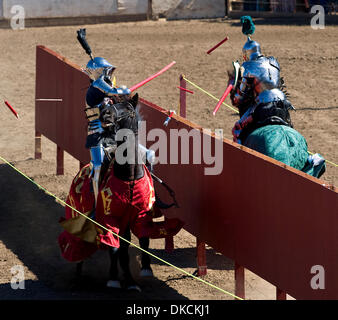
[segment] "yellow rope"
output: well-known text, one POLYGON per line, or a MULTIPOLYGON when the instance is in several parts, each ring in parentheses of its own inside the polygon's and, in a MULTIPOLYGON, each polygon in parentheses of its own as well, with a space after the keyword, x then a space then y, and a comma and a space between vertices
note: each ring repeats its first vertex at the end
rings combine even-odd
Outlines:
POLYGON ((145 250, 133 243, 125 239, 124 238, 98 223, 94 220, 82 213, 54 195, 43 187, 30 178, 14 166, 8 161, 0 156, 0 160, 1 160, 8 165, 17 172, 23 176, 35 185, 46 193, 54 198, 60 203, 70 208, 79 214, 106 231, 111 233, 129 244, 142 251, 162 262, 187 275, 205 284, 222 292, 239 300, 245 300, 237 296, 208 282, 200 278, 195 276, 184 270, 170 263, 151 253, 145 250))
MULTIPOLYGON (((214 96, 205 90, 200 87, 189 80, 187 78, 183 77, 184 81, 185 80, 190 84, 201 91, 206 94, 212 98, 217 101, 219 101, 219 99, 218 99, 214 96)), ((234 108, 223 102, 223 104, 232 110, 237 113, 239 113, 239 111, 234 108)))
MULTIPOLYGON (((206 94, 212 98, 217 101, 219 101, 219 99, 218 99, 214 96, 205 90, 200 87, 183 76, 183 79, 187 81, 190 84, 201 91, 206 94)), ((223 104, 229 108, 237 113, 239 113, 239 111, 235 109, 223 102, 223 104)), ((336 167, 338 167, 338 165, 330 161, 325 159, 326 162, 336 167)), ((309 154, 313 155, 314 154, 308 151, 309 154)))

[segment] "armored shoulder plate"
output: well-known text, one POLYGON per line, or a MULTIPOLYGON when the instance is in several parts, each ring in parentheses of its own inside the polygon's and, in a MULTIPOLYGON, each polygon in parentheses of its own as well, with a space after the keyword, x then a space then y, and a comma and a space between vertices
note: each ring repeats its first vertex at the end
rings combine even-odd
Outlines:
POLYGON ((269 56, 271 57, 267 57, 267 58, 269 61, 270 65, 274 67, 279 71, 280 71, 280 67, 279 63, 275 57, 269 56))
POLYGON ((102 75, 99 79, 95 80, 92 84, 92 86, 98 89, 103 92, 106 96, 121 95, 128 95, 132 92, 127 88, 116 88, 111 86, 105 81, 103 76, 102 75))
POLYGON ((256 60, 250 61, 243 63, 244 71, 243 77, 249 79, 253 82, 253 88, 257 95, 266 90, 270 90, 279 87, 280 81, 280 77, 279 64, 275 58, 270 59, 262 56, 256 60))
POLYGON ((282 101, 286 100, 286 97, 284 93, 280 90, 276 88, 271 90, 266 90, 262 92, 257 96, 256 101, 257 105, 263 103, 267 103, 275 101, 282 101))

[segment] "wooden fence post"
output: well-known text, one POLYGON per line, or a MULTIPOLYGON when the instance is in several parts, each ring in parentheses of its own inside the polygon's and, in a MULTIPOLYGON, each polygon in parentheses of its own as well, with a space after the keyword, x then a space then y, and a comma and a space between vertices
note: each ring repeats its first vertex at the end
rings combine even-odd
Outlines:
POLYGON ((207 274, 206 254, 205 244, 206 243, 202 242, 197 236, 196 240, 197 248, 197 272, 198 276, 202 276, 207 274))
POLYGON ((57 147, 57 167, 56 174, 59 175, 63 175, 64 173, 64 152, 62 148, 58 146, 57 147))
MULTIPOLYGON (((180 90, 180 113, 179 115, 184 118, 186 118, 186 91, 182 90, 180 90)), ((180 87, 183 87, 181 88, 186 89, 186 80, 184 79, 184 75, 180 75, 180 87)))
POLYGON ((41 133, 37 131, 35 131, 35 159, 41 159, 42 157, 41 140, 41 133))
POLYGON ((276 290, 276 299, 279 300, 287 300, 287 296, 286 292, 282 290, 277 287, 276 290))
POLYGON ((243 299, 245 299, 245 271, 244 267, 235 262, 235 295, 243 299))

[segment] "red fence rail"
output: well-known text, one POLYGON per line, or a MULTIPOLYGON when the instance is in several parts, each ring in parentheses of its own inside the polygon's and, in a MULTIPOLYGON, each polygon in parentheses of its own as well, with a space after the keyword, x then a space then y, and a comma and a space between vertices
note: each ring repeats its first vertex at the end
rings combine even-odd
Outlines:
MULTIPOLYGON (((338 293, 338 202, 337 191, 335 187, 328 188, 322 181, 228 140, 224 139, 222 144, 223 152, 223 171, 218 176, 208 176, 204 174, 204 165, 182 164, 172 165, 160 164, 156 166, 156 173, 164 179, 176 192, 180 208, 166 211, 167 217, 179 216, 186 223, 185 229, 197 238, 200 250, 199 261, 202 268, 204 242, 219 252, 235 261, 236 294, 244 297, 244 267, 250 270, 277 287, 276 298, 285 299, 285 292, 297 299, 338 299, 338 293), (317 265, 323 266, 324 270, 325 288, 316 290, 311 287, 311 279, 316 275, 311 273, 311 268, 317 265)), ((87 76, 76 66, 47 48, 39 46, 37 49, 36 98, 62 98, 64 101, 55 103, 36 101, 36 126, 37 138, 42 134, 57 144, 60 154, 64 149, 83 164, 89 161, 88 151, 84 148, 86 120, 83 113, 85 92, 89 82, 87 76)), ((162 125, 168 115, 167 111, 151 103, 141 99, 140 103, 142 116, 146 123, 147 131, 156 128, 161 128, 169 133, 170 129, 202 130, 198 126, 180 116, 174 116, 167 128, 162 125)), ((37 143, 36 155, 41 157, 41 146, 38 138, 37 143)), ((179 160, 185 150, 179 150, 179 160)), ((166 195, 159 190, 160 195, 165 199, 166 195)), ((168 156, 170 153, 170 145, 168 141, 168 156)), ((192 155, 192 145, 189 150, 192 155)))

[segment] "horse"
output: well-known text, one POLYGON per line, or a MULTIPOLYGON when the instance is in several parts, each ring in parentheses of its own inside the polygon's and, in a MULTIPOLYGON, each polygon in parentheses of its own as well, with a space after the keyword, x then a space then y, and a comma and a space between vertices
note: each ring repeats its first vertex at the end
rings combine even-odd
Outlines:
MULTIPOLYGON (((101 170, 99 193, 96 202, 93 191, 90 163, 83 167, 75 177, 72 183, 68 197, 65 217, 62 217, 60 222, 65 230, 60 234, 58 240, 62 255, 66 260, 77 263, 76 273, 79 278, 82 273, 84 260, 90 256, 99 249, 108 249, 110 259, 109 278, 107 282, 107 288, 121 288, 118 272, 118 260, 124 275, 124 286, 129 290, 142 291, 130 272, 128 250, 132 232, 138 237, 141 248, 147 251, 149 247, 149 239, 163 238, 169 235, 176 235, 184 224, 181 220, 175 218, 167 219, 163 222, 153 222, 153 218, 163 216, 159 206, 154 205, 156 200, 152 176, 139 155, 138 128, 140 117, 137 107, 138 103, 138 95, 136 94, 132 97, 116 102, 111 100, 102 106, 100 119, 106 129, 104 134, 105 138, 114 144, 113 152, 106 157, 101 170), (104 229, 80 215, 71 208, 75 208, 104 227, 104 229), (119 235, 129 242, 124 241, 120 242, 119 235), (125 162, 118 160, 123 158, 125 162)), ((141 266, 141 276, 152 276, 151 263, 149 255, 142 251, 141 266)))

